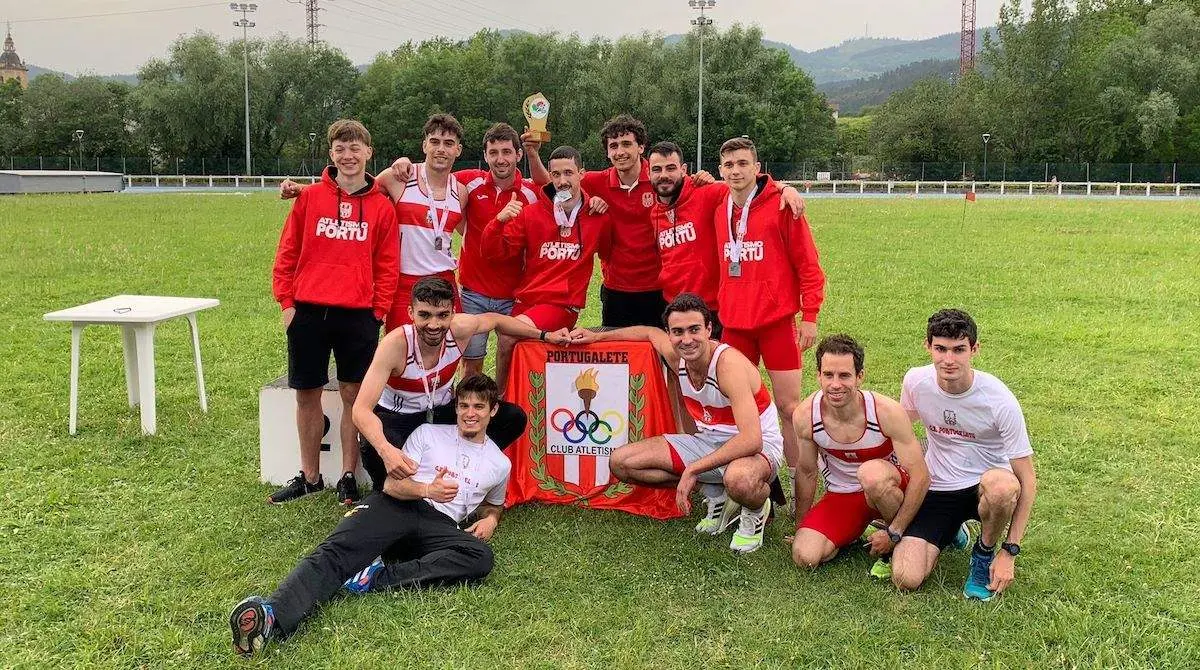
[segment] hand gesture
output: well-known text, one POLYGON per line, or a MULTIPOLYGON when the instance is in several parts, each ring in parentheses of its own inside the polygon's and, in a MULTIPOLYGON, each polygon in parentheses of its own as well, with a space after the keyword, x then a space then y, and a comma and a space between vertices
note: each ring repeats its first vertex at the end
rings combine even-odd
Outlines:
POLYGON ((806 351, 814 345, 818 333, 817 326, 814 322, 802 321, 798 330, 798 342, 801 352, 806 351))
POLYGON ((487 516, 478 520, 464 530, 484 542, 489 541, 497 526, 498 521, 494 516, 487 516))
POLYGON ((541 142, 535 139, 533 135, 528 128, 525 128, 521 136, 521 141, 526 153, 532 153, 536 154, 540 150, 541 142))
POLYGON ((572 342, 571 333, 565 328, 558 329, 560 330, 547 333, 545 341, 554 344, 562 346, 569 346, 572 342))
POLYGON ((497 215, 497 220, 502 223, 506 223, 519 215, 523 208, 523 203, 518 199, 518 195, 514 192, 511 199, 497 215))
POLYGON ((804 214, 806 207, 805 201, 796 188, 789 186, 781 191, 780 205, 779 210, 789 209, 792 213, 794 219, 798 219, 804 214))
POLYGON ((712 174, 705 170, 700 170, 691 175, 692 185, 696 187, 699 187, 714 183, 716 181, 712 174))
POLYGON ((1003 592, 1013 581, 1015 577, 1015 558, 1006 551, 1001 550, 994 558, 990 568, 990 574, 991 580, 987 588, 997 593, 1003 592))
POLYGON ((878 557, 886 555, 894 549, 895 545, 891 540, 886 530, 877 530, 869 536, 868 540, 864 544, 868 549, 871 556, 878 557))
POLYGON ((400 449, 394 447, 390 447, 382 450, 381 457, 384 463, 388 476, 397 479, 403 479, 412 476, 417 470, 417 464, 400 449))
POLYGON ((692 505, 691 504, 690 496, 697 483, 698 476, 686 467, 676 488, 676 502, 679 510, 685 515, 690 514, 692 505))
POLYGON ((432 482, 426 485, 426 493, 424 497, 435 502, 447 503, 451 501, 456 497, 458 490, 458 483, 453 480, 446 481, 444 478, 448 470, 443 467, 437 467, 437 474, 432 482))
POLYGON ((589 201, 589 214, 596 215, 603 214, 608 211, 609 207, 606 201, 597 196, 592 196, 589 201))
POLYGON ((578 328, 573 330, 568 334, 572 344, 588 344, 598 340, 597 334, 587 329, 578 328))
POLYGON ((286 179, 279 185, 279 197, 284 200, 293 199, 299 196, 304 187, 300 184, 290 179, 286 179))
POLYGON ((401 185, 407 183, 412 173, 413 163, 408 157, 402 157, 393 162, 390 168, 394 176, 401 185))

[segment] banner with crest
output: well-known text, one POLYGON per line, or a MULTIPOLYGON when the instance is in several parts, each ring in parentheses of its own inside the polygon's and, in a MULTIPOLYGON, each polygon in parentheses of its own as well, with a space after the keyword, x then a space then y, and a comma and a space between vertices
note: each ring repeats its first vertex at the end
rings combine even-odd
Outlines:
POLYGON ((507 506, 533 501, 556 504, 573 504, 598 509, 615 509, 663 520, 680 516, 675 501, 674 489, 654 489, 621 483, 611 476, 607 460, 612 451, 625 444, 677 430, 659 355, 648 342, 607 342, 577 347, 561 348, 534 341, 523 341, 516 345, 505 399, 522 407, 529 417, 526 434, 507 450, 513 465, 506 502, 507 506))

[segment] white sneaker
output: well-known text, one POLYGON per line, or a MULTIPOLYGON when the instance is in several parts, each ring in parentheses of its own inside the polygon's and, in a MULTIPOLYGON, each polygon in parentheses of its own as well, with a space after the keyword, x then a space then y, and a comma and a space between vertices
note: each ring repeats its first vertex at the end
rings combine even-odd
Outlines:
POLYGON ((730 500, 723 491, 719 497, 706 497, 707 507, 706 515, 695 527, 695 532, 713 535, 717 535, 721 533, 731 525, 741 509, 740 504, 730 500))
POLYGON ((771 502, 768 498, 761 508, 755 511, 744 507, 741 511, 738 530, 734 534, 730 546, 733 551, 740 553, 750 553, 760 548, 763 543, 764 532, 771 508, 771 502))

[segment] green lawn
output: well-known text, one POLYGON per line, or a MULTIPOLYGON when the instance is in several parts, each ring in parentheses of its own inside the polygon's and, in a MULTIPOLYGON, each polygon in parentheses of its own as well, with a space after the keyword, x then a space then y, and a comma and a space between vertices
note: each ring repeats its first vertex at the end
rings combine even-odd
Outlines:
MULTIPOLYGON (((739 558, 727 550, 728 538, 695 537, 689 520, 663 523, 612 513, 529 506, 508 513, 496 537, 497 569, 482 587, 338 600, 321 611, 295 637, 248 664, 285 668, 910 667, 1195 668, 1200 661, 1200 459, 1198 309, 1200 302, 1200 202, 982 200, 965 211, 961 200, 812 200, 809 211, 830 283, 821 332, 849 331, 867 346, 868 385, 894 396, 904 370, 927 361, 921 345, 924 320, 936 307, 965 306, 982 325, 979 366, 1006 380, 1024 406, 1037 455, 1040 491, 1012 590, 988 605, 962 601, 967 555, 948 553, 923 590, 909 596, 867 579, 868 557, 853 550, 814 573, 795 569, 781 540, 790 522, 777 519, 764 550, 739 558)), ((330 495, 273 509, 262 502, 269 488, 258 484, 257 391, 285 370, 284 341, 270 290, 270 265, 286 205, 269 196, 172 194, 0 197, 0 315, 0 480, 0 667, 244 667, 230 652, 226 615, 246 594, 268 593, 340 518, 330 495), (118 293, 213 296, 223 305, 200 316, 211 412, 198 411, 186 323, 170 321, 158 336, 159 436, 142 438, 137 413, 125 406, 118 331, 97 326, 85 332, 78 437, 67 436, 68 327, 41 321, 42 313, 118 293)), ((580 323, 598 322, 595 300, 580 323)))

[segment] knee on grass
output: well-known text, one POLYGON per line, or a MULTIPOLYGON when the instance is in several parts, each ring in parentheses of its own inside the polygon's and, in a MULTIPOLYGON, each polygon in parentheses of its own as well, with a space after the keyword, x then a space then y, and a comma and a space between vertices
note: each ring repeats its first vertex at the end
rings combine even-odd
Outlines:
POLYGON ((993 509, 1006 509, 1014 507, 1020 495, 1020 483, 1014 474, 1006 470, 993 468, 985 472, 981 478, 979 488, 979 498, 981 507, 993 509))
POLYGON ((794 562, 798 567, 811 569, 816 568, 829 559, 827 543, 819 540, 815 541, 805 537, 798 533, 792 547, 792 557, 794 562))

